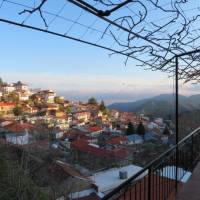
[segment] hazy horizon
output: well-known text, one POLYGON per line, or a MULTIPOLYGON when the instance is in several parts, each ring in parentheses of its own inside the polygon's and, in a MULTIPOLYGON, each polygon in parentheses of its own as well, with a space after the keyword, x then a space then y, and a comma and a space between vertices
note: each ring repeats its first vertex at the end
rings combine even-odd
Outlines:
MULTIPOLYGON (((92 79, 86 75, 83 74, 78 76, 74 75, 69 76, 69 75, 37 74, 25 74, 13 73, 9 74, 3 73, 0 76, 4 81, 11 83, 19 81, 19 80, 29 85, 30 88, 34 89, 38 88, 45 89, 53 89, 59 95, 63 96, 69 100, 79 100, 85 102, 91 97, 95 97, 99 101, 104 100, 107 105, 117 102, 131 102, 143 99, 148 98, 161 94, 170 94, 174 93, 173 87, 173 83, 170 83, 170 81, 163 80, 159 82, 159 80, 155 80, 150 83, 146 83, 142 77, 132 80, 129 78, 121 78, 120 80, 116 77, 104 76, 98 76, 92 79)), ((191 84, 180 84, 180 94, 187 96, 195 94, 199 94, 199 86, 191 84)))

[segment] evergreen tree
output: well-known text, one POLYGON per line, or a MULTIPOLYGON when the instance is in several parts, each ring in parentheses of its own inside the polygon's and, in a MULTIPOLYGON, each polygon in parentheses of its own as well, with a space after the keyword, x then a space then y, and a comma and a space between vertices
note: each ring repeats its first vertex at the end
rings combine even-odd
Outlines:
POLYGON ((145 128, 142 122, 140 122, 137 128, 137 133, 142 136, 146 135, 145 134, 145 128))
POLYGON ((19 97, 16 93, 12 92, 7 96, 7 101, 10 102, 18 103, 19 101, 19 97))
POLYGON ((168 126, 165 126, 165 128, 163 132, 163 135, 170 135, 170 130, 169 132, 168 126))
POLYGON ((65 109, 63 105, 61 103, 59 106, 59 111, 64 111, 65 109))
POLYGON ((172 120, 172 117, 170 113, 168 116, 168 120, 172 120))
POLYGON ((130 135, 135 133, 135 129, 133 124, 131 123, 133 122, 129 122, 128 125, 127 129, 126 130, 126 135, 130 135))
POLYGON ((0 88, 3 84, 3 81, 1 77, 0 78, 0 88))
POLYGON ((72 106, 67 106, 66 108, 66 112, 67 114, 71 114, 72 112, 72 106))
POLYGON ((104 101, 102 100, 99 106, 99 108, 101 111, 105 111, 106 109, 106 107, 104 101))
POLYGON ((95 105, 97 105, 98 104, 96 99, 93 97, 92 97, 88 100, 88 104, 95 105))
POLYGON ((15 116, 19 116, 22 115, 22 107, 18 106, 16 106, 13 110, 13 112, 15 116))

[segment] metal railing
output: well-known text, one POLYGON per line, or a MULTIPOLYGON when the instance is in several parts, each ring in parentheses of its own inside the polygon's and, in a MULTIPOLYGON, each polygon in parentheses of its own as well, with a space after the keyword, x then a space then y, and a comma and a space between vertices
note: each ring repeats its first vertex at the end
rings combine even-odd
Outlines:
POLYGON ((198 128, 180 141, 177 145, 175 145, 161 155, 150 163, 144 168, 126 181, 113 190, 102 198, 104 200, 162 200, 173 199, 179 189, 186 180, 191 174, 199 159, 200 151, 200 128, 198 128))

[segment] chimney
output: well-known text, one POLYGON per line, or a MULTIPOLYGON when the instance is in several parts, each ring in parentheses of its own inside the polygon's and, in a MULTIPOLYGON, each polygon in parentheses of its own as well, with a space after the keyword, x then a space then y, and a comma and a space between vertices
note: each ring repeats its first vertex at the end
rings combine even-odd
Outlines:
POLYGON ((120 171, 119 172, 119 178, 123 180, 123 179, 127 179, 128 177, 127 171, 123 170, 122 170, 120 171))

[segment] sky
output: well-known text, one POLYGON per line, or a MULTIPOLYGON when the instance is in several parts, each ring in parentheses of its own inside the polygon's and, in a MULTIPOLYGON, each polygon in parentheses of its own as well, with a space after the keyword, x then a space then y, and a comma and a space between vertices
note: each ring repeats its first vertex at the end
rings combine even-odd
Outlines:
MULTIPOLYGON (((64 95, 66 98, 86 101, 89 97, 94 96, 99 100, 104 99, 107 103, 133 101, 163 93, 173 93, 173 81, 166 73, 146 71, 136 65, 135 60, 129 60, 126 66, 124 63, 125 59, 123 56, 115 55, 109 56, 110 52, 73 41, 39 32, 21 28, 6 24, 0 23, 0 77, 7 82, 15 82, 19 80, 27 84, 32 88, 54 89, 60 95, 64 95)), ((198 93, 199 85, 185 84, 180 84, 181 94, 189 95, 198 93)))

